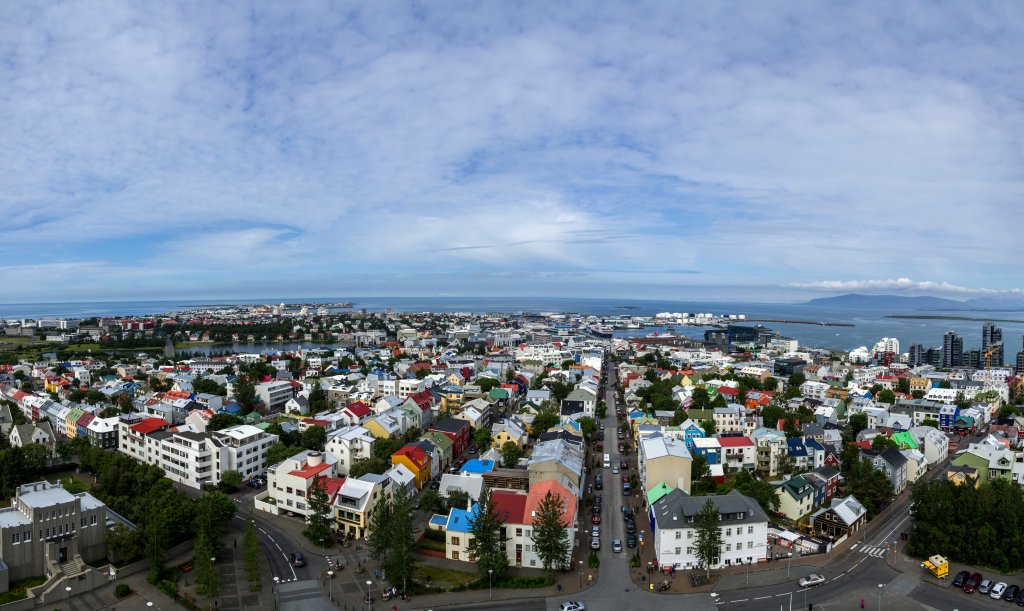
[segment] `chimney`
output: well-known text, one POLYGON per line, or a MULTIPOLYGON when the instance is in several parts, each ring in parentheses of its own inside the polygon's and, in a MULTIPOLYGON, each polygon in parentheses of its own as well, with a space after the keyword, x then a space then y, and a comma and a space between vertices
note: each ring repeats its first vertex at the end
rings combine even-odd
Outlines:
POLYGON ((323 457, 321 453, 316 451, 312 451, 307 454, 307 466, 312 467, 321 465, 323 461, 323 457))

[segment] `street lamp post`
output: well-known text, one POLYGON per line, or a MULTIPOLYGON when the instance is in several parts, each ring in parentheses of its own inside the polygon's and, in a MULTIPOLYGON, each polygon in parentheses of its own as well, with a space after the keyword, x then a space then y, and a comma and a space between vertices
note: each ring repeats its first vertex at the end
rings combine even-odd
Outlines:
POLYGON ((116 581, 117 573, 112 564, 109 568, 109 575, 112 581, 114 586, 114 590, 113 599, 116 603, 117 597, 117 586, 116 581))
POLYGON ((790 578, 791 574, 791 566, 792 556, 793 556, 792 552, 790 552, 786 555, 788 556, 787 571, 787 578, 790 578))
POLYGON ((878 584, 878 607, 879 611, 880 611, 881 607, 881 597, 884 586, 884 584, 878 584))
POLYGON ((372 583, 371 579, 366 581, 367 589, 367 597, 368 611, 372 611, 372 602, 371 591, 372 583))
POLYGON ((578 562, 579 570, 579 588, 582 589, 582 580, 583 564, 583 560, 579 560, 578 562))
POLYGON ((273 576, 274 586, 275 608, 276 611, 278 605, 278 592, 280 581, 280 576, 273 576))
POLYGON ((718 605, 719 601, 719 594, 711 591, 710 596, 712 597, 713 603, 716 607, 718 605))
MULTIPOLYGON (((211 560, 211 584, 213 583, 212 572, 215 570, 214 565, 216 561, 216 557, 211 557, 210 562, 211 560)), ((215 607, 216 603, 216 597, 212 591, 210 593, 211 602, 215 607)))
POLYGON ((493 599, 493 569, 488 569, 489 579, 489 600, 493 599))
POLYGON ((70 593, 72 589, 70 585, 65 587, 66 597, 66 605, 70 610, 70 603, 69 601, 70 597, 70 593))

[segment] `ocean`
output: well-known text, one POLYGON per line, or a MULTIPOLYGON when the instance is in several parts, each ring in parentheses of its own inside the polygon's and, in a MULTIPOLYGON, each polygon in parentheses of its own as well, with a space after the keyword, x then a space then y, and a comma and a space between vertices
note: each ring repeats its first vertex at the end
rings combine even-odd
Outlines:
MULTIPOLYGON (((795 304, 655 301, 651 300, 520 297, 387 297, 279 298, 257 300, 192 300, 0 304, 0 319, 115 316, 158 314, 222 304, 251 305, 285 303, 333 303, 350 300, 355 310, 382 311, 388 308, 398 312, 566 312, 599 315, 651 315, 661 312, 708 312, 716 314, 744 314, 749 319, 793 320, 850 323, 854 327, 843 327, 765 322, 761 324, 797 340, 803 345, 848 350, 863 346, 869 347, 883 337, 897 337, 904 352, 913 344, 920 343, 926 347, 941 346, 943 334, 950 329, 963 336, 965 349, 980 347, 983 320, 1008 321, 995 323, 1003 330, 1006 360, 1011 362, 1022 347, 1024 332, 1024 312, 967 310, 959 311, 856 309, 827 308, 795 304), (981 320, 950 320, 889 318, 890 315, 912 316, 916 315, 976 318, 981 320)), ((683 326, 676 332, 692 337, 702 337, 703 329, 683 326)))

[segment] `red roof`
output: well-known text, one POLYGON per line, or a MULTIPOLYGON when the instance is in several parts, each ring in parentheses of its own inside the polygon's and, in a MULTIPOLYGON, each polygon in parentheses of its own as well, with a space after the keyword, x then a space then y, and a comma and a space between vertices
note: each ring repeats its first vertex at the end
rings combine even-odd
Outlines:
POLYGON ((326 420, 310 418, 303 418, 302 422, 309 425, 314 426, 328 427, 331 423, 330 421, 326 420))
POLYGON ((370 413, 371 411, 369 407, 363 403, 357 401, 346 406, 345 409, 357 417, 361 417, 370 413))
POLYGON ((165 420, 158 418, 148 418, 141 422, 130 427, 132 430, 144 435, 147 435, 155 431, 166 428, 168 424, 165 420))
POLYGON ((723 436, 718 438, 721 447, 752 447, 755 445, 752 440, 745 436, 723 436))
POLYGON ((321 484, 321 488, 323 488, 327 494, 328 498, 333 500, 334 497, 345 482, 345 478, 335 477, 322 477, 320 480, 321 484))
POLYGON ((322 463, 314 466, 307 465, 301 469, 290 471, 289 474, 295 476, 305 479, 309 479, 327 469, 331 466, 325 463, 322 463))
POLYGON ((739 389, 725 386, 723 386, 718 388, 718 393, 721 394, 733 396, 738 396, 739 389))
POLYGON ((419 467, 426 465, 429 456, 419 446, 412 444, 408 444, 397 451, 393 453, 392 457, 401 456, 406 456, 415 464, 419 467))
POLYGON ((495 504, 495 513, 502 522, 508 524, 520 524, 531 523, 525 520, 527 500, 527 495, 511 491, 501 490, 496 490, 492 492, 491 497, 495 504))
POLYGON ((565 513, 565 524, 570 527, 575 519, 575 513, 577 506, 577 498, 565 487, 554 480, 547 480, 534 483, 527 494, 527 503, 524 516, 525 523, 532 524, 532 516, 549 491, 554 496, 563 498, 563 506, 565 513))
POLYGON ((410 394, 408 398, 412 400, 418 406, 421 411, 426 411, 431 408, 433 400, 433 396, 429 391, 425 390, 417 393, 410 394))

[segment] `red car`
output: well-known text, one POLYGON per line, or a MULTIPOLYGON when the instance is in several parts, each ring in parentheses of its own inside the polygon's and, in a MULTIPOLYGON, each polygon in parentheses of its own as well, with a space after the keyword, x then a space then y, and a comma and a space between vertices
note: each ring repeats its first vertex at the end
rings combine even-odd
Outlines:
POLYGON ((983 578, 980 573, 974 573, 965 583, 963 588, 966 593, 973 593, 983 578))
POLYGON ((625 483, 629 483, 629 476, 627 475, 623 475, 622 478, 622 482, 625 483))
POLYGON ((601 524, 601 514, 599 513, 594 513, 592 517, 592 523, 596 525, 601 524))

